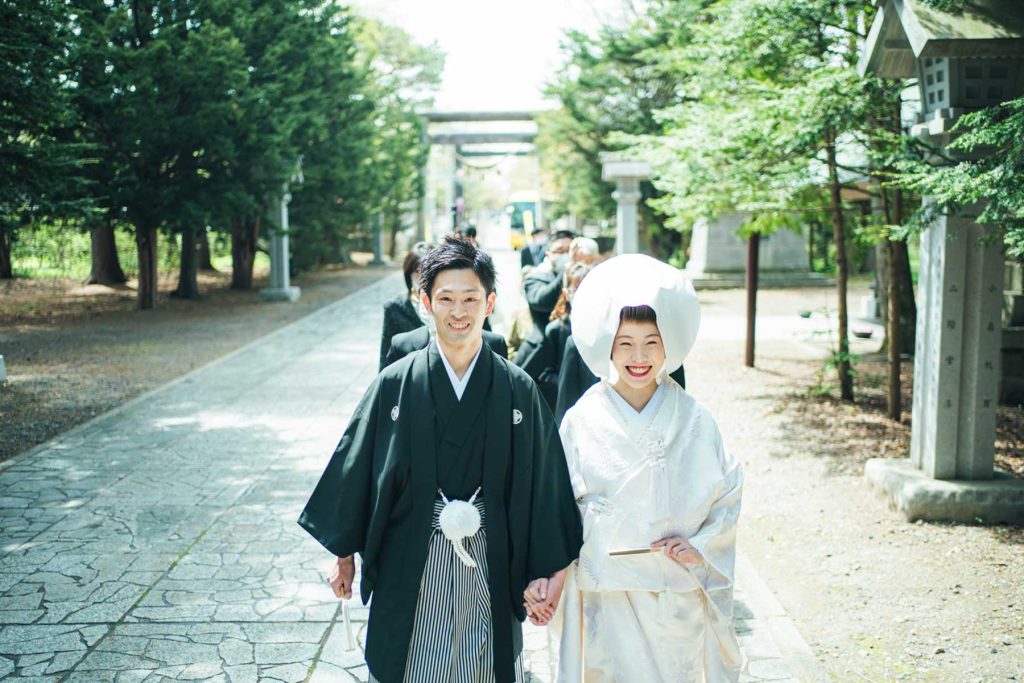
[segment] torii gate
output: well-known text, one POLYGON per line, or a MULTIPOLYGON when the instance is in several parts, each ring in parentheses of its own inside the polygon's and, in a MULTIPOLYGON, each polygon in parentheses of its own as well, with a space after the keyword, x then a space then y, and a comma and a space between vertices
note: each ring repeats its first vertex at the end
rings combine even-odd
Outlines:
MULTIPOLYGON (((464 145, 493 144, 533 144, 536 137, 536 131, 465 131, 430 134, 428 129, 423 141, 429 145, 454 146, 457 150, 464 145)), ((428 126, 433 123, 527 122, 533 122, 539 112, 527 111, 482 111, 478 112, 456 111, 430 111, 420 114, 428 126)), ((417 240, 425 239, 427 218, 429 213, 428 196, 426 191, 418 209, 417 232, 417 240)), ((421 171, 421 176, 426 183, 428 170, 425 164, 421 171)), ((538 225, 542 215, 540 205, 538 201, 538 225)), ((510 153, 517 156, 529 153, 520 151, 510 153)))

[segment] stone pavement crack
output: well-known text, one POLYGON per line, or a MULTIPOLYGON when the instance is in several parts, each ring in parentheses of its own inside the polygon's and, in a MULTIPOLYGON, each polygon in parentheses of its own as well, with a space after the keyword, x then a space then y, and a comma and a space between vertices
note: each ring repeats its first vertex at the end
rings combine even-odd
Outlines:
POLYGON ((329 636, 337 624, 339 614, 341 614, 342 606, 340 601, 333 615, 329 626, 326 628, 313 658, 306 676, 303 680, 303 683, 309 683, 316 670, 323 652, 329 636))
POLYGON ((97 651, 100 645, 105 641, 107 637, 117 629, 117 627, 125 623, 127 618, 134 608, 138 606, 149 594, 151 589, 155 585, 175 568, 182 558, 186 556, 203 538, 209 529, 214 525, 213 521, 209 526, 201 532, 197 538, 177 557, 163 573, 159 579, 151 584, 144 591, 121 616, 116 622, 112 623, 102 637, 97 640, 91 647, 88 647, 85 653, 68 673, 72 673, 76 670, 78 665, 85 661, 93 652, 97 651))

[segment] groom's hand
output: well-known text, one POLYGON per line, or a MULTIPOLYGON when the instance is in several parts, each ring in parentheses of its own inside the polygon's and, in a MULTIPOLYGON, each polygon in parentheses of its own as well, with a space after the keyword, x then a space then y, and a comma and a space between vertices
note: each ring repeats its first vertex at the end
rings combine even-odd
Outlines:
POLYGON ((552 618, 557 608, 565 582, 567 568, 557 572, 550 577, 532 580, 524 593, 525 603, 531 622, 537 625, 544 625, 552 618))
POLYGON ((352 587, 354 579, 355 567, 354 556, 338 557, 332 567, 328 575, 327 580, 331 587, 336 597, 348 599, 352 598, 352 587))

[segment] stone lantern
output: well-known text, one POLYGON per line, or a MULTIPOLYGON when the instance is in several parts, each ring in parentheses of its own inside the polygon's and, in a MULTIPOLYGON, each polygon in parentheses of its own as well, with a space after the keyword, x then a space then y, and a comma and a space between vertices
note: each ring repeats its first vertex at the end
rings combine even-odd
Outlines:
POLYGON ((617 254, 639 252, 638 215, 638 204, 642 196, 639 185, 640 181, 648 179, 651 174, 651 167, 645 162, 635 159, 625 158, 612 153, 602 153, 600 157, 602 164, 602 180, 616 182, 616 189, 612 195, 617 203, 616 226, 616 241, 615 250, 617 254))
MULTIPOLYGON (((866 465, 866 476, 907 518, 990 522, 1024 520, 1024 482, 994 470, 995 425, 1000 369, 1003 256, 1001 245, 985 238, 994 228, 976 223, 981 207, 973 206, 953 215, 941 215, 921 235, 911 452, 908 460, 873 459, 866 465)), ((949 143, 953 125, 960 116, 1024 94, 1024 3, 1008 0, 974 0, 958 11, 941 12, 916 0, 884 0, 873 22, 858 69, 891 79, 917 79, 920 98, 918 120, 911 133, 941 147, 949 143)))
POLYGON ((301 184, 304 180, 302 173, 300 157, 296 165, 295 171, 289 181, 282 186, 281 196, 277 206, 271 205, 267 216, 270 229, 270 253, 271 269, 268 287, 261 289, 261 300, 269 302, 294 302, 300 297, 301 291, 299 287, 290 284, 289 248, 289 204, 291 199, 290 184, 301 184))

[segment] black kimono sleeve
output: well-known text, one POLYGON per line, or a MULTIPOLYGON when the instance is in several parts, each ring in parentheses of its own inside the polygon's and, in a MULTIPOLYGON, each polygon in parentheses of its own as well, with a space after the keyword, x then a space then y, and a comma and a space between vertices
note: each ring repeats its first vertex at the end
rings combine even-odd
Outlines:
POLYGON ((377 378, 363 396, 312 494, 297 522, 325 548, 338 557, 345 557, 364 550, 371 509, 373 485, 374 438, 379 410, 380 377, 377 378))
POLYGON ((587 389, 597 383, 597 378, 584 363, 576 347, 574 340, 570 337, 565 344, 559 373, 555 414, 556 421, 560 424, 565 414, 579 399, 587 389))
POLYGON ((528 580, 547 577, 571 564, 578 556, 583 543, 581 518, 575 500, 566 460, 557 427, 550 410, 537 391, 533 391, 534 457, 529 547, 526 571, 528 580))
POLYGON ((528 374, 535 377, 538 387, 551 410, 555 410, 558 393, 559 376, 564 350, 564 343, 566 336, 566 325, 564 321, 557 320, 550 323, 545 330, 544 341, 529 363, 530 367, 524 367, 528 374), (536 369, 536 376, 530 371, 536 369))

